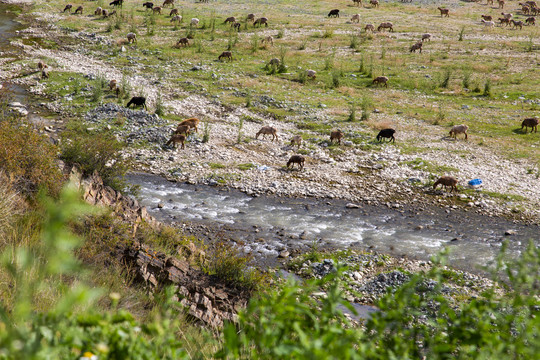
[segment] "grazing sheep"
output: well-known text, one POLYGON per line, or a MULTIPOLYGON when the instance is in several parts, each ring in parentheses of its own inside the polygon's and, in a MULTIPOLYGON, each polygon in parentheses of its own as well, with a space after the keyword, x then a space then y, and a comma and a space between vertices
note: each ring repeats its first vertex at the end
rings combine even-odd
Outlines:
POLYGON ((66 12, 68 9, 71 14, 71 10, 73 6, 72 4, 67 4, 64 9, 63 12, 66 12))
POLYGON ((175 46, 177 47, 182 46, 186 47, 190 45, 189 43, 189 39, 187 38, 180 38, 177 42, 175 46))
POLYGON ((236 22, 231 25, 233 28, 235 30, 239 32, 241 28, 241 23, 237 22, 236 22))
POLYGON ((167 6, 168 5, 170 5, 172 8, 174 5, 174 0, 164 0, 164 2, 162 6, 163 8, 167 6))
POLYGON ((379 1, 377 0, 370 0, 370 4, 374 7, 376 8, 379 7, 379 1))
POLYGON ((41 71, 49 67, 48 66, 48 65, 43 62, 44 61, 39 61, 37 65, 39 71, 41 71))
POLYGON ((485 27, 486 28, 493 28, 495 25, 496 24, 492 21, 486 21, 483 19, 481 20, 485 27))
POLYGON ((154 5, 154 3, 150 2, 145 2, 144 4, 143 2, 143 7, 144 7, 148 10, 149 10, 153 9, 154 5))
POLYGON ((254 21, 253 25, 255 26, 259 26, 259 27, 263 25, 264 23, 265 27, 268 27, 268 19, 265 17, 261 17, 254 21))
POLYGON ((195 118, 190 118, 181 122, 178 126, 188 126, 195 129, 195 132, 198 132, 198 125, 200 121, 199 119, 195 118))
POLYGON ((280 59, 276 58, 272 58, 269 62, 268 65, 271 66, 277 66, 275 67, 279 66, 280 63, 280 59))
POLYGON ((115 0, 108 4, 111 6, 115 6, 114 7, 120 6, 120 8, 123 4, 123 0, 115 0))
POLYGON ((503 0, 498 0, 499 9, 504 9, 505 1, 503 0))
POLYGON ((271 36, 266 36, 266 37, 262 39, 261 43, 264 44, 264 43, 269 44, 271 44, 273 47, 273 37, 271 36))
POLYGON ((219 55, 218 59, 220 62, 222 58, 228 59, 229 61, 233 61, 232 52, 230 51, 225 51, 220 55, 219 55))
POLYGON ((79 14, 78 13, 82 15, 83 11, 83 6, 78 6, 75 11, 75 14, 79 14))
POLYGON ((298 147, 299 149, 303 140, 301 135, 296 135, 291 138, 291 146, 297 145, 298 147))
POLYGON ((292 155, 288 161, 287 164, 287 168, 291 167, 291 169, 294 168, 294 164, 298 164, 299 166, 299 170, 302 170, 304 167, 305 162, 305 158, 303 156, 299 155, 292 155))
POLYGON ((359 23, 360 19, 360 14, 354 14, 351 18, 350 22, 351 21, 353 23, 359 23))
POLYGON ((504 18, 510 20, 513 18, 513 14, 511 13, 506 13, 502 12, 501 15, 503 15, 504 18))
POLYGON ((188 125, 178 125, 175 131, 174 130, 174 134, 184 134, 187 136, 189 135, 191 127, 188 125))
POLYGON ((246 18, 246 21, 249 21, 254 22, 255 20, 255 14, 251 13, 252 14, 248 14, 246 18))
POLYGON ((162 7, 158 6, 156 6, 152 9, 153 13, 158 13, 160 16, 161 14, 162 7))
POLYGON ((539 123, 539 119, 536 117, 532 117, 534 118, 527 118, 523 120, 521 129, 522 131, 524 127, 525 129, 525 134, 527 131, 527 127, 531 127, 531 133, 532 133, 534 129, 535 134, 537 131, 537 127, 539 123))
POLYGON ((524 24, 523 21, 521 21, 511 20, 513 27, 515 28, 519 27, 520 29, 521 31, 524 24))
POLYGON ((460 134, 464 134, 466 141, 468 138, 467 131, 469 127, 467 125, 461 124, 462 125, 457 125, 453 126, 449 133, 450 137, 456 138, 457 140, 457 135, 460 134))
POLYGON ((274 139, 278 140, 277 129, 273 127, 269 126, 263 126, 256 134, 255 138, 258 139, 259 135, 263 134, 263 137, 266 137, 266 135, 272 135, 272 141, 274 141, 274 139))
POLYGON ((135 107, 140 106, 144 107, 147 111, 146 100, 146 98, 144 97, 132 97, 132 98, 125 107, 129 108, 131 104, 135 105, 135 107))
POLYGON ((177 15, 171 18, 171 22, 176 22, 178 23, 182 22, 182 17, 181 15, 177 15))
POLYGON ((522 10, 521 8, 523 14, 528 15, 526 14, 530 14, 531 10, 531 7, 527 4, 525 4, 519 3, 520 6, 522 6, 522 10))
POLYGON ((374 32, 375 30, 375 28, 373 24, 366 24, 364 28, 365 32, 369 31, 374 32))
POLYGON ((339 11, 341 10, 337 9, 334 9, 329 12, 328 17, 335 17, 339 18, 339 11))
POLYGON ((306 70, 306 76, 307 78, 316 79, 316 71, 312 70, 306 70))
POLYGON ((410 47, 410 52, 416 52, 418 49, 421 54, 422 52, 423 41, 422 43, 421 41, 414 44, 410 47))
POLYGON ((510 20, 506 18, 498 18, 498 19, 500 22, 501 27, 503 23, 504 24, 507 26, 510 24, 510 20))
POLYGON ((354 3, 358 6, 363 6, 362 1, 363 0, 353 0, 353 4, 354 3))
POLYGON ((95 10, 94 15, 98 16, 102 15, 102 10, 104 10, 100 7, 99 7, 95 10))
POLYGON ((421 41, 424 42, 426 40, 432 41, 431 40, 432 35, 428 33, 425 34, 423 34, 421 38, 421 41))
POLYGON ((41 72, 41 77, 42 81, 43 79, 47 79, 49 78, 49 74, 47 70, 43 69, 41 72))
POLYGON ((534 17, 530 17, 526 19, 525 22, 526 23, 529 25, 535 25, 535 19, 534 17))
POLYGON ((199 23, 199 19, 197 18, 192 18, 190 22, 190 26, 192 26, 197 27, 199 23))
POLYGON ((330 143, 333 143, 335 139, 337 141, 340 146, 342 138, 343 140, 344 134, 341 130, 338 129, 337 131, 332 131, 330 135, 330 143))
POLYGON ((173 8, 173 10, 172 8, 169 14, 170 17, 174 16, 179 15, 179 10, 177 8, 173 8))
POLYGON ((127 34, 127 37, 128 43, 133 43, 131 42, 137 43, 136 34, 132 32, 131 32, 127 34))
POLYGON ((380 76, 378 77, 377 77, 373 80, 372 85, 378 84, 382 84, 386 87, 388 87, 388 82, 389 78, 385 76, 380 76))
POLYGON ((436 189, 439 184, 440 184, 445 187, 446 190, 448 188, 446 187, 451 187, 451 192, 456 191, 457 191, 457 185, 458 181, 456 178, 449 176, 441 176, 434 184, 432 189, 436 189))
POLYGON ((181 143, 181 149, 185 149, 185 144, 186 136, 182 134, 175 134, 173 135, 172 135, 168 142, 164 145, 167 146, 169 146, 172 142, 173 147, 176 148, 176 144, 179 143, 181 143))
POLYGON ((113 79, 109 82, 109 88, 112 92, 113 91, 117 89, 117 80, 113 79))
POLYGON ((395 138, 394 136, 395 130, 390 128, 386 128, 388 129, 384 129, 379 132, 376 138, 378 142, 382 141, 383 138, 389 138, 389 142, 395 142, 395 138))
POLYGON ((389 31, 393 32, 393 24, 390 22, 383 22, 378 26, 377 31, 381 31, 381 29, 389 29, 389 31))
POLYGON ((438 7, 438 11, 439 10, 441 14, 441 18, 442 18, 444 14, 446 16, 444 17, 449 17, 449 9, 438 7))
POLYGON ((481 15, 481 18, 486 21, 492 21, 493 19, 493 17, 489 15, 481 15))
POLYGON ((231 23, 231 24, 236 22, 236 18, 233 16, 234 17, 229 17, 225 19, 224 24, 231 23))
POLYGON ((102 9, 102 13, 100 14, 104 17, 102 18, 105 18, 109 16, 109 13, 107 9, 102 9))

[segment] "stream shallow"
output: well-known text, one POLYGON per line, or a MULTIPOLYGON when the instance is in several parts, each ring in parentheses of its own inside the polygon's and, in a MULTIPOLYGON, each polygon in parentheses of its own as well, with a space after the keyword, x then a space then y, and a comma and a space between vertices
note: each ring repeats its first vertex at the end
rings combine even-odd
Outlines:
POLYGON ((391 209, 385 206, 373 206, 359 203, 359 208, 347 208, 345 201, 313 198, 280 198, 272 196, 251 197, 239 191, 225 187, 217 187, 169 182, 161 177, 147 174, 132 174, 127 177, 128 182, 140 187, 139 200, 157 220, 170 223, 197 224, 211 225, 220 236, 236 239, 246 252, 262 258, 276 258, 282 249, 306 248, 314 244, 321 247, 344 248, 351 247, 419 259, 428 259, 445 248, 450 248, 449 263, 454 267, 469 271, 489 264, 499 252, 504 239, 509 240, 508 255, 514 257, 519 255, 531 240, 538 246, 540 230, 537 225, 516 224, 506 219, 485 216, 457 209, 447 212, 441 208, 419 208, 412 206, 401 209, 391 209), (504 236, 507 230, 512 230, 513 236, 504 236))

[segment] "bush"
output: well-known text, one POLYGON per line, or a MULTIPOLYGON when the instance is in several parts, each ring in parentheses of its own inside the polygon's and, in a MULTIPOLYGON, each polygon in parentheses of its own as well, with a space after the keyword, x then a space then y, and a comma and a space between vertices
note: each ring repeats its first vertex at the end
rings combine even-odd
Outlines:
POLYGON ((257 269, 253 267, 249 266, 251 261, 251 257, 240 254, 239 250, 233 246, 221 241, 215 244, 213 250, 208 258, 204 269, 207 274, 216 276, 225 282, 230 286, 237 287, 250 291, 260 290, 265 286, 266 276, 257 269))
POLYGON ((58 149, 50 141, 47 136, 38 134, 34 131, 30 125, 21 120, 5 120, 0 123, 0 171, 4 173, 10 180, 18 191, 22 192, 26 195, 35 195, 40 188, 45 188, 48 193, 52 195, 57 195, 62 185, 63 178, 56 162, 58 149))
POLYGON ((129 167, 127 162, 121 156, 120 151, 124 146, 113 135, 106 133, 89 133, 79 132, 75 130, 67 130, 62 135, 61 159, 71 165, 76 165, 85 177, 97 172, 103 180, 104 184, 112 187, 117 190, 123 190, 124 184, 123 178, 129 167))

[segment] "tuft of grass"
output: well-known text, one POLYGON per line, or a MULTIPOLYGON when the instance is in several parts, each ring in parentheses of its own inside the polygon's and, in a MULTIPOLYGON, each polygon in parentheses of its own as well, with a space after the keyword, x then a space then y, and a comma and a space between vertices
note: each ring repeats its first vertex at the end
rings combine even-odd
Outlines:
POLYGON ((298 48, 298 50, 305 50, 307 45, 308 39, 306 36, 302 41, 298 48))
POLYGON ((240 119, 237 126, 238 126, 237 142, 235 143, 240 144, 242 140, 243 134, 244 118, 242 117, 240 117, 240 119))
POLYGON ((356 105, 354 102, 350 104, 350 110, 349 115, 347 119, 347 121, 351 122, 355 122, 356 120, 356 105))
POLYGON ((276 36, 277 39, 282 39, 284 37, 285 33, 284 29, 280 29, 278 32, 278 34, 276 36))
POLYGON ((449 83, 451 78, 451 70, 449 69, 445 69, 447 70, 443 73, 442 78, 440 85, 441 88, 448 88, 449 83))
POLYGON ((158 92, 156 101, 156 105, 155 114, 162 116, 166 113, 165 112, 164 104, 163 104, 161 92, 158 92))
POLYGON ((334 31, 331 29, 326 29, 322 36, 324 38, 332 38, 334 35, 334 31))
POLYGON ((464 25, 460 30, 459 35, 458 41, 463 41, 465 29, 464 25))
POLYGON ((251 52, 254 53, 258 51, 259 49, 259 36, 256 34, 258 33, 254 33, 251 38, 251 52))
POLYGON ((256 167, 257 166, 251 163, 244 163, 246 164, 241 164, 237 165, 238 169, 244 171, 250 170, 256 167))
POLYGON ((361 118, 362 121, 366 121, 370 119, 369 118, 372 106, 373 106, 373 102, 370 96, 369 95, 365 95, 362 99, 361 103, 361 107, 362 111, 361 118))
POLYGON ((203 143, 207 143, 209 141, 210 137, 211 127, 211 125, 208 121, 204 123, 203 130, 203 134, 202 141, 203 143))
POLYGON ((484 86, 483 95, 487 97, 490 97, 492 95, 491 86, 491 80, 488 78, 485 83, 484 86))
POLYGON ((219 169, 226 168, 226 166, 222 164, 218 163, 210 162, 208 164, 211 169, 219 169))

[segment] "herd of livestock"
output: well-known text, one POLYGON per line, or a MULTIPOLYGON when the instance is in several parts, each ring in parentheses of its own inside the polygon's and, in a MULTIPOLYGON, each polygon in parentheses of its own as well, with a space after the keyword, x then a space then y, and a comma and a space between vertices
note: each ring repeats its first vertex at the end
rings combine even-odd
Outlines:
MULTIPOLYGON (((540 10, 535 1, 527 1, 519 4, 521 8, 521 13, 528 16, 525 22, 515 19, 513 13, 501 13, 502 17, 498 18, 500 25, 511 26, 515 29, 522 29, 524 25, 535 25, 535 16, 540 14, 540 10)), ((184 150, 186 138, 193 129, 196 133, 199 122, 198 118, 191 118, 183 121, 179 124, 170 139, 166 144, 175 146, 179 142, 184 150)), ((160 15, 163 9, 168 5, 172 8, 169 14, 172 22, 179 22, 183 20, 177 8, 174 8, 174 0, 164 0, 163 6, 159 6, 147 1, 142 6, 156 14, 160 15)), ((439 184, 456 191, 458 180, 449 176, 443 176, 436 181, 432 187, 436 188, 439 184)), ((272 135, 272 141, 278 140, 277 129, 270 126, 263 126, 255 136, 256 140, 261 136, 272 135)), ((248 14, 245 22, 250 22, 255 26, 268 26, 269 20, 265 17, 257 17, 253 14, 248 14)), ((300 170, 304 168, 305 160, 304 156, 296 154, 290 157, 286 168, 293 167, 296 163, 300 170)), ((449 133, 450 137, 456 138, 458 134, 463 134, 467 140, 468 125, 462 124, 452 127, 449 133)), ((540 120, 536 117, 530 117, 523 120, 521 129, 531 127, 531 132, 536 132, 540 120)), ((381 130, 376 137, 378 142, 386 138, 395 142, 395 129, 387 128, 381 130)), ((427 40, 431 41, 432 34, 423 34, 421 40, 410 46, 410 52, 422 51, 423 42, 427 40)), ((340 130, 330 132, 330 143, 336 142, 340 144, 345 134, 340 130)), ((98 7, 93 14, 97 16, 109 17, 116 14, 116 10, 109 10, 98 7)), ((494 18, 490 15, 481 15, 481 22, 487 29, 495 26, 494 18)), ((127 107, 132 105, 146 107, 146 97, 134 97, 128 102, 127 107)), ((374 77, 372 84, 388 87, 389 78, 385 76, 374 77)), ((234 16, 226 18, 224 23, 229 24, 234 29, 240 32, 240 23, 234 16)), ((382 31, 386 29, 393 32, 395 26, 390 22, 383 22, 377 27, 377 31, 382 31)), ((47 65, 41 61, 37 64, 43 78, 48 78, 47 65)), ((303 139, 299 134, 291 138, 291 145, 300 148, 303 139)), ((232 51, 224 51, 217 59, 233 61, 232 51)), ((136 33, 127 33, 127 43, 137 43, 136 33)), ((441 17, 450 17, 450 9, 438 7, 441 17)), ((189 46, 189 38, 181 38, 175 46, 189 46)), ((340 14, 340 9, 332 9, 327 16, 339 18, 340 14)), ((197 27, 199 23, 199 18, 192 18, 189 23, 189 27, 197 27)), ((360 23, 360 14, 354 14, 350 20, 351 23, 360 23)), ((316 71, 307 69, 306 78, 316 78, 316 71)), ((115 0, 108 4, 112 7, 122 6, 123 0, 115 0)), ((118 86, 116 80, 112 80, 109 85, 110 89, 118 91, 118 86)), ((366 24, 363 30, 374 32, 376 27, 372 24, 366 24)), ((369 0, 371 7, 379 7, 379 0, 369 0)), ((504 9, 505 0, 498 0, 498 9, 504 9)), ((75 14, 83 14, 83 6, 77 6, 75 14)), ((273 44, 273 36, 267 36, 263 41, 273 44)), ((73 6, 69 4, 64 7, 64 12, 72 10, 73 6)), ((355 5, 362 6, 362 0, 353 0, 355 5)), ((493 0, 487 0, 487 5, 493 5, 493 0)), ((278 58, 270 61, 279 62, 278 58)))

